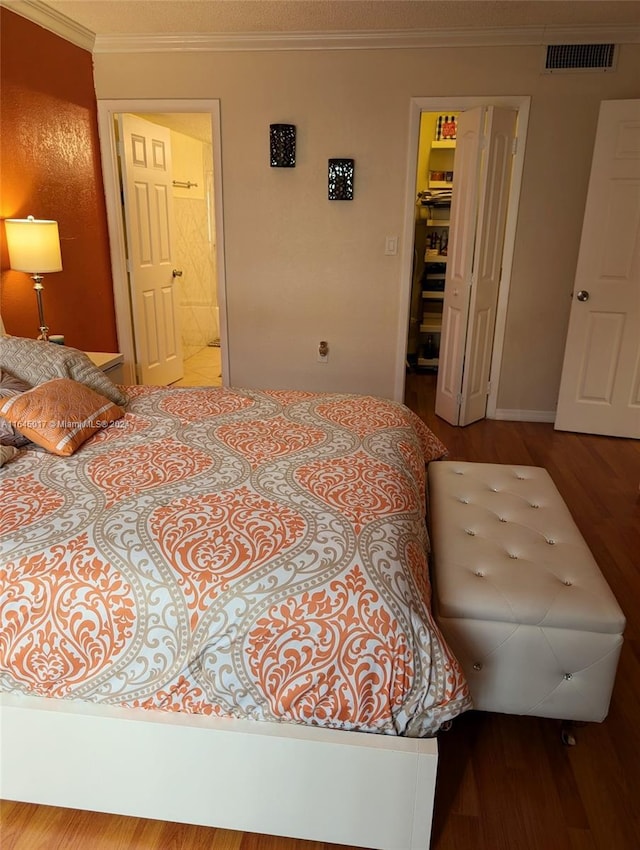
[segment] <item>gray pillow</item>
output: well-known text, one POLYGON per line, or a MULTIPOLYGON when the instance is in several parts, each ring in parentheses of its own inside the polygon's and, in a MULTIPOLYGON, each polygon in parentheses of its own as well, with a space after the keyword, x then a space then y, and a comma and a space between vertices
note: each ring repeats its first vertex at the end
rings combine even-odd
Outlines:
POLYGON ((0 445, 0 467, 4 465, 7 461, 13 458, 17 453, 17 448, 9 446, 0 445))
MULTIPOLYGON (((17 378, 6 371, 0 368, 0 399, 11 397, 31 389, 29 384, 17 378)), ((14 447, 18 448, 28 444, 29 440, 18 431, 8 422, 0 417, 0 447, 14 447)))
POLYGON ((67 346, 25 338, 5 335, 0 337, 0 369, 8 371, 15 377, 35 386, 56 378, 70 378, 87 386, 121 407, 127 404, 128 398, 101 370, 96 367, 84 352, 67 346))
POLYGON ((0 398, 7 397, 14 394, 24 392, 32 388, 30 384, 25 381, 18 378, 5 369, 0 368, 0 398))

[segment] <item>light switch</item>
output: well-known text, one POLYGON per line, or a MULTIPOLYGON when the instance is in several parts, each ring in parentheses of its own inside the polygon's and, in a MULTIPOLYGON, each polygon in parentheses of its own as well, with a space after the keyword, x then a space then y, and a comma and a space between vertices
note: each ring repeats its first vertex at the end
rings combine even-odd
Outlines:
POLYGON ((398 249, 398 236, 387 236, 385 242, 385 255, 397 255, 398 249))

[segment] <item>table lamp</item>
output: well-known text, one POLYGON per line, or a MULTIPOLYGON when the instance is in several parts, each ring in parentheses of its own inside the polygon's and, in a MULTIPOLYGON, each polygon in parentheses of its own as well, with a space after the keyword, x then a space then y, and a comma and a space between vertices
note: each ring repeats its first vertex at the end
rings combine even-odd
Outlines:
POLYGON ((42 299, 43 283, 43 273, 57 272, 62 270, 62 266, 58 225, 57 221, 47 220, 37 220, 32 215, 25 219, 5 219, 5 228, 11 270, 27 272, 33 278, 38 308, 40 327, 40 334, 38 338, 47 341, 49 329, 45 321, 42 299))

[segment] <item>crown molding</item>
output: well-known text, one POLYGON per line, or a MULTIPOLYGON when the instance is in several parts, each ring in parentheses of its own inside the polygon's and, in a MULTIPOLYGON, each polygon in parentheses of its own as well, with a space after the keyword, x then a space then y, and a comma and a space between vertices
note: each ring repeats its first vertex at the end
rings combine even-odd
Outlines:
POLYGON ((61 37, 79 47, 93 53, 95 38, 95 33, 80 25, 38 0, 0 0, 0 5, 61 37))
POLYGON ((151 34, 96 35, 94 53, 197 52, 268 51, 383 49, 419 49, 433 47, 519 46, 536 46, 560 43, 640 43, 640 27, 535 27, 467 29, 369 31, 294 33, 166 34, 151 34))
POLYGON ((275 33, 149 34, 95 34, 38 0, 0 0, 0 5, 30 20, 82 48, 94 53, 209 52, 378 49, 418 49, 434 47, 533 46, 552 44, 609 43, 640 43, 640 26, 600 26, 552 27, 536 26, 480 29, 384 30, 275 33))

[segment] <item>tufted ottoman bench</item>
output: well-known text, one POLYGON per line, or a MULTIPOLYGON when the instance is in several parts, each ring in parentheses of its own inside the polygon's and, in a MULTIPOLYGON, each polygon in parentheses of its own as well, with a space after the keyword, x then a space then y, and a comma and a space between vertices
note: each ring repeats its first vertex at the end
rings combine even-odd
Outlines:
POLYGON ((544 468, 446 461, 429 464, 429 495, 434 613, 442 631, 466 673, 475 707, 480 710, 582 721, 601 721, 607 716, 626 620, 551 478, 544 468))

